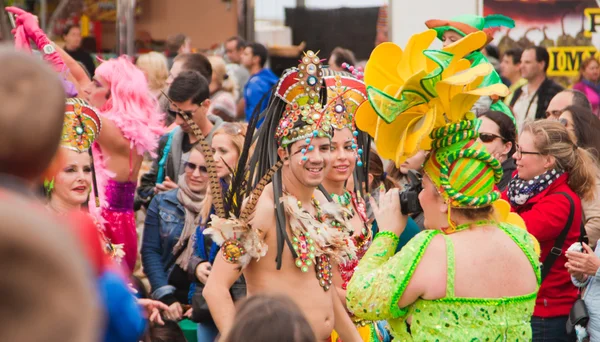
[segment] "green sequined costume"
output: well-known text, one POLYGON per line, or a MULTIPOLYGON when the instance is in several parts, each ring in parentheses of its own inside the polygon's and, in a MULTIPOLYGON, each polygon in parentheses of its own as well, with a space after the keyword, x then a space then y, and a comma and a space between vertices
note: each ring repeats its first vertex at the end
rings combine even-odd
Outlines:
MULTIPOLYGON (((454 296, 454 276, 455 272, 453 243, 449 237, 437 230, 426 230, 414 237, 398 254, 394 255, 398 239, 387 233, 377 235, 368 251, 359 264, 348 286, 347 299, 348 308, 357 316, 369 320, 387 320, 390 325, 395 341, 531 341, 530 319, 534 308, 537 291, 524 296, 492 299, 462 298, 454 296), (419 299, 407 308, 399 308, 398 303, 429 244, 436 235, 442 235, 446 242, 448 269, 446 297, 438 300, 429 300, 419 299), (407 331, 405 320, 411 315, 412 318, 410 335, 407 331)), ((540 275, 537 256, 534 250, 534 243, 530 235, 523 229, 502 222, 498 226, 518 245, 528 258, 540 283, 540 275)))

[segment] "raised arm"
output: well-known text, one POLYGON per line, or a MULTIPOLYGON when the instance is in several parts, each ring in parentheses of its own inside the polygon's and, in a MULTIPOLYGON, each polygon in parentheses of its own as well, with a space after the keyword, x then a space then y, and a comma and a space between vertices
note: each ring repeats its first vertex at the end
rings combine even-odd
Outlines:
POLYGON ((56 44, 54 44, 55 50, 59 53, 60 57, 64 62, 68 68, 77 86, 80 91, 89 84, 91 80, 81 65, 76 61, 67 53, 60 47, 56 44))
POLYGON ((129 155, 130 141, 126 139, 123 133, 119 127, 111 120, 106 118, 105 116, 101 116, 102 120, 102 129, 96 141, 104 150, 108 150, 114 153, 127 156, 129 155))
POLYGON ((85 72, 79 64, 58 46, 50 41, 44 32, 39 26, 38 20, 34 15, 16 7, 7 7, 6 11, 16 15, 16 24, 23 28, 28 38, 33 40, 42 54, 44 59, 50 63, 57 72, 62 73, 66 73, 69 69, 74 78, 69 81, 75 81, 77 88, 80 89, 88 84, 90 80, 85 72))

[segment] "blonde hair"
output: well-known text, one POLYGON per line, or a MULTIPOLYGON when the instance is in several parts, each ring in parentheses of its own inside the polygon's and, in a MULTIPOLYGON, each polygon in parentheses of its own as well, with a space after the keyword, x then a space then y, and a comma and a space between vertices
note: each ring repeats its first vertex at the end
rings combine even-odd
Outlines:
POLYGON ((590 200, 595 197, 595 191, 597 168, 595 159, 592 154, 585 149, 579 147, 574 143, 575 139, 574 135, 569 131, 561 123, 551 120, 540 120, 524 124, 523 132, 529 132, 533 135, 535 147, 543 154, 555 157, 556 166, 569 174, 568 186, 583 199, 590 200))
POLYGON ((136 62, 136 66, 143 71, 146 76, 149 88, 153 92, 161 90, 166 87, 166 81, 169 74, 167 60, 163 54, 153 51, 139 56, 136 62))
POLYGON ((222 125, 214 132, 213 137, 217 135, 222 134, 228 135, 231 141, 239 154, 241 155, 248 126, 247 123, 235 122, 230 123, 225 123, 222 125))
MULTIPOLYGON (((222 134, 227 135, 238 153, 238 158, 241 155, 247 131, 247 124, 235 122, 236 123, 225 123, 218 128, 213 134, 213 138, 218 135, 222 134)), ((209 189, 207 189, 207 194, 203 203, 201 213, 201 223, 205 224, 209 216, 212 205, 212 198, 209 184, 209 189)), ((234 169, 241 166, 235 165, 230 165, 228 166, 234 169)), ((195 148, 201 152, 200 144, 195 148)))
POLYGON ((208 59, 211 65, 213 74, 215 78, 216 83, 219 85, 219 89, 221 89, 232 94, 237 99, 237 83, 233 76, 228 74, 227 73, 226 65, 224 60, 222 57, 213 55, 214 56, 208 56, 208 59))

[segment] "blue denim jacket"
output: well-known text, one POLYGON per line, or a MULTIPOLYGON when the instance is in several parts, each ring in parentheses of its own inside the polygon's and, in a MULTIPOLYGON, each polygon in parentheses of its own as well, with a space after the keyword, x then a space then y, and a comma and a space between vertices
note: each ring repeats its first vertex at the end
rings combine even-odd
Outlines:
POLYGON ((150 282, 153 293, 151 298, 158 299, 175 292, 175 288, 168 284, 168 276, 173 268, 174 262, 173 248, 178 241, 184 227, 185 215, 184 207, 178 201, 177 196, 179 189, 174 189, 169 191, 157 194, 152 200, 148 208, 145 222, 143 239, 141 253, 144 270, 150 282))

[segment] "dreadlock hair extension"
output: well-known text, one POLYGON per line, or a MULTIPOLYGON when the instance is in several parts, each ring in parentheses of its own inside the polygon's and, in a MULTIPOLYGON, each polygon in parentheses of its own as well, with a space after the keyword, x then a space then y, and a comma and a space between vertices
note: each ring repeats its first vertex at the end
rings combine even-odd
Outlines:
MULTIPOLYGON (((278 143, 274 137, 282 114, 285 109, 286 103, 276 96, 271 96, 270 101, 264 113, 264 120, 258 132, 258 137, 254 155, 249 164, 255 166, 250 172, 251 187, 254 188, 260 180, 277 161, 278 157, 277 153, 278 147, 278 143)), ((296 258, 296 255, 292 247, 291 242, 287 236, 283 205, 276 200, 283 195, 282 190, 282 181, 281 172, 277 171, 272 179, 276 210, 277 248, 277 269, 281 268, 282 261, 281 256, 283 250, 284 240, 296 258)))

